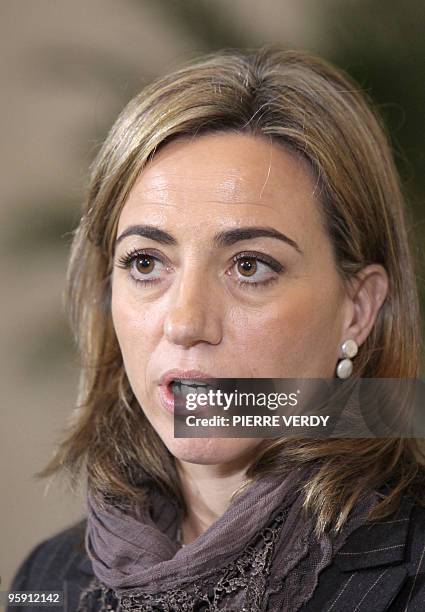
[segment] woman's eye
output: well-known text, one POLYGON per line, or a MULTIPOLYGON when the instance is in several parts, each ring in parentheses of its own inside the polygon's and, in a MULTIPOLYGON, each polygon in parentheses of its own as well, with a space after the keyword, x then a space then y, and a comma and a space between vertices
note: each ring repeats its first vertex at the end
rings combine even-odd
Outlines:
POLYGON ((155 256, 147 254, 141 254, 134 257, 131 265, 133 278, 138 282, 145 283, 153 283, 161 280, 161 273, 163 272, 164 264, 155 256))
POLYGON ((278 275, 283 271, 283 267, 276 261, 272 259, 269 261, 262 259, 257 255, 242 255, 234 256, 234 260, 237 273, 237 279, 238 285, 256 287, 270 285, 278 280, 278 275))
POLYGON ((257 260, 251 257, 252 258, 247 258, 239 259, 237 263, 238 272, 243 276, 250 277, 254 275, 257 271, 259 267, 257 260))
POLYGON ((130 275, 134 281, 145 285, 155 283, 161 281, 161 274, 166 267, 162 261, 157 257, 149 253, 139 252, 130 252, 119 259, 117 266, 130 270, 130 275))
POLYGON ((155 266, 155 260, 152 256, 139 256, 135 258, 134 262, 134 266, 137 271, 143 274, 148 274, 152 272, 155 266))

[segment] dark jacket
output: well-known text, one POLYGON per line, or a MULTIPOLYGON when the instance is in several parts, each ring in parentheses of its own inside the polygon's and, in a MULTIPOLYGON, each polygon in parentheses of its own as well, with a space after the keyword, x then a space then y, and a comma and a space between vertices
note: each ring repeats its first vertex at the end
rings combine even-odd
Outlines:
MULTIPOLYGON (((382 612, 388 610, 392 612, 425 612, 425 509, 414 505, 407 497, 395 515, 383 521, 360 527, 348 538, 344 546, 335 557, 331 565, 320 574, 318 585, 311 600, 302 608, 302 612, 382 612)), ((83 520, 36 546, 18 569, 10 590, 52 591, 57 590, 64 592, 64 606, 51 608, 52 612, 62 609, 66 612, 76 612, 80 594, 93 577, 92 564, 84 550, 84 536, 86 521, 83 520)), ((7 607, 7 612, 42 610, 46 611, 46 607, 7 607)))

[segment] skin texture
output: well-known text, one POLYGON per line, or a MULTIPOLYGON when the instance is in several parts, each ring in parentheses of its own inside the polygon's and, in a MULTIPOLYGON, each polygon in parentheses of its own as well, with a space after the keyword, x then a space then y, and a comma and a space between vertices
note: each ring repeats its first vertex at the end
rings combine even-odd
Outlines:
POLYGON ((351 337, 361 345, 370 332, 388 288, 387 274, 380 265, 364 268, 357 281, 345 288, 337 271, 330 241, 322 224, 319 203, 314 194, 314 181, 304 163, 281 147, 264 138, 228 132, 172 141, 160 150, 139 176, 121 212, 117 233, 118 237, 133 224, 149 224, 165 230, 175 238, 177 245, 161 244, 150 238, 132 235, 122 238, 116 246, 112 279, 112 317, 130 384, 143 410, 176 461, 191 511, 184 526, 185 541, 189 541, 201 533, 226 509, 231 493, 243 480, 246 468, 266 441, 256 438, 208 438, 173 439, 173 417, 159 404, 158 379, 169 368, 200 369, 216 377, 334 378, 342 342, 351 337), (218 248, 211 239, 218 232, 247 226, 274 228, 297 243, 299 250, 276 238, 258 236, 218 248), (261 261, 248 259, 249 271, 232 257, 247 251, 270 257, 282 267, 280 274, 261 261), (135 260, 125 269, 119 259, 138 248, 148 250, 157 260, 147 259, 145 269, 135 260), (134 281, 148 278, 158 281, 145 286, 134 281), (260 283, 273 278, 269 285, 260 283))

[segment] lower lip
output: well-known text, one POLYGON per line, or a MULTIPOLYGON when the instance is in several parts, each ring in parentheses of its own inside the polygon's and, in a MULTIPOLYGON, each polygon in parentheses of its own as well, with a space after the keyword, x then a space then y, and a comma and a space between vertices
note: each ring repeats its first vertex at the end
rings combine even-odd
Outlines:
MULTIPOLYGON (((175 403, 174 394, 170 386, 166 385, 160 385, 159 388, 159 392, 160 400, 162 405, 168 413, 173 414, 175 413, 175 403)), ((179 405, 177 416, 186 416, 189 414, 194 414, 198 416, 208 415, 211 408, 207 406, 198 406, 195 412, 188 412, 184 407, 179 405)))

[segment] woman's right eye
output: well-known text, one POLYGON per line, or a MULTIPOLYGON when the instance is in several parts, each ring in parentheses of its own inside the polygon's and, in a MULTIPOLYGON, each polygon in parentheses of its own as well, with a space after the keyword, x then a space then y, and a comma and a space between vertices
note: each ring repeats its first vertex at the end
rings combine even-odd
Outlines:
POLYGON ((137 251, 132 251, 119 258, 118 263, 118 267, 130 270, 130 276, 137 284, 148 285, 161 281, 159 270, 156 275, 152 273, 158 268, 158 264, 165 266, 159 258, 147 252, 136 250, 137 251))
POLYGON ((142 256, 138 256, 133 260, 134 266, 138 272, 140 272, 143 274, 148 274, 153 271, 154 267, 155 267, 154 262, 157 260, 151 256, 144 255, 142 256))

